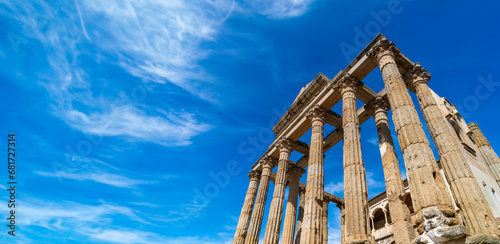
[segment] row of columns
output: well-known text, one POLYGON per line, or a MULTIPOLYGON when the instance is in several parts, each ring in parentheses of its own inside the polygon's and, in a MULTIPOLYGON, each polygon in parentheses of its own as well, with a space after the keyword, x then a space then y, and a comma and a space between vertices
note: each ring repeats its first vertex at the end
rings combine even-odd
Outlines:
MULTIPOLYGON (((399 51, 392 42, 390 44, 385 37, 369 52, 369 56, 375 59, 381 71, 390 106, 392 110, 394 123, 407 170, 409 185, 417 218, 418 231, 420 235, 415 243, 426 243, 434 240, 437 232, 447 235, 451 239, 463 238, 465 234, 464 228, 456 218, 452 200, 446 191, 444 180, 439 173, 433 154, 405 82, 397 66, 395 56, 399 51), (434 224, 439 219, 441 224, 434 224)), ((406 74, 409 88, 416 93, 423 116, 440 157, 444 172, 448 179, 453 196, 459 209, 466 229, 469 235, 485 234, 494 235, 495 229, 492 222, 493 216, 477 183, 474 179, 461 145, 459 145, 457 137, 448 121, 441 112, 437 102, 427 84, 430 76, 418 63, 406 74)), ((395 235, 408 227, 404 225, 394 230, 395 235)), ((406 215, 393 214, 393 216, 401 217, 406 215)), ((392 205, 400 201, 392 200, 392 205)), ((411 237, 411 230, 407 236, 411 237)), ((402 223, 400 219, 395 221, 402 223)), ((390 205, 392 212, 394 208, 390 205)))
MULTIPOLYGON (((393 222, 395 243, 432 243, 438 233, 455 240, 465 237, 466 231, 469 235, 484 234, 494 235, 493 215, 474 177, 451 125, 442 113, 427 84, 431 76, 417 64, 405 74, 406 82, 400 72, 395 58, 399 50, 383 38, 366 54, 375 60, 381 72, 388 98, 378 97, 367 106, 372 108, 377 129, 388 200, 393 222), (417 222, 412 224, 409 210, 404 202, 404 186, 388 122, 387 111, 390 107, 392 111, 392 117, 403 156, 417 222), (415 106, 409 93, 408 88, 416 93, 423 116, 438 152, 454 198, 448 194, 444 179, 441 175, 415 106), (463 223, 456 218, 454 205, 458 206, 463 223), (418 226, 416 234, 413 224, 418 226)), ((298 185, 302 169, 289 169, 288 163, 292 147, 290 141, 284 138, 276 145, 280 151, 275 187, 264 238, 264 243, 278 244, 286 183, 290 180, 290 191, 285 218, 282 243, 318 244, 325 243, 328 238, 328 202, 324 195, 323 129, 326 110, 316 104, 307 115, 311 123, 312 131, 307 174, 307 185, 304 196, 300 197, 299 214, 297 222, 297 233, 294 239, 297 205, 298 185)), ((345 205, 339 206, 342 217, 342 243, 373 243, 370 226, 368 210, 368 196, 365 167, 362 157, 356 98, 358 88, 361 82, 346 74, 341 82, 342 106, 343 116, 342 123, 344 146, 343 162, 344 172, 344 189, 345 205)), ((263 160, 262 165, 262 174, 253 212, 251 203, 255 197, 258 179, 252 176, 233 243, 257 243, 261 226, 271 170, 274 164, 269 160, 263 160)), ((480 150, 485 151, 483 155, 491 155, 492 148, 479 131, 472 124, 471 131, 480 150)), ((495 175, 500 180, 500 158, 491 156, 487 162, 495 175)))

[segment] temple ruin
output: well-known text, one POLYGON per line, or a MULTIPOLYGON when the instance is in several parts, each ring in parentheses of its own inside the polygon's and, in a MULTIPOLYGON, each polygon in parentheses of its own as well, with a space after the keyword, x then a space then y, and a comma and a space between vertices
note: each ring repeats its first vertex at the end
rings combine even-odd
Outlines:
POLYGON ((430 89, 428 85, 431 75, 418 63, 414 63, 405 56, 385 36, 378 34, 348 66, 331 79, 321 73, 303 88, 289 109, 273 128, 276 137, 268 149, 252 167, 249 175, 250 181, 237 227, 233 244, 257 244, 262 237, 264 244, 322 244, 328 242, 328 206, 331 202, 337 206, 341 214, 341 243, 353 244, 358 243, 473 243, 478 238, 487 239, 496 244, 500 219, 500 160, 476 123, 466 123, 453 104, 430 89), (369 200, 361 147, 360 126, 373 116, 377 130, 386 190, 369 200), (344 199, 324 191, 324 154, 343 139, 344 199), (384 87, 378 94, 361 81, 377 67, 381 71, 384 87), (435 155, 428 140, 410 92, 415 93, 426 125, 439 155, 435 155), (397 136, 408 178, 404 180, 400 171, 398 158, 394 146, 391 129, 397 136), (310 143, 298 141, 308 130, 312 130, 310 143), (296 162, 289 160, 292 150, 304 155, 296 162), (336 128, 324 137, 323 128, 326 123, 336 128), (263 222, 266 201, 271 201, 267 221, 263 222), (275 183, 272 199, 267 199, 270 181, 275 183), (342 108, 342 115, 331 110, 340 101, 342 108), (387 113, 390 109, 395 129, 390 128, 387 113), (302 174, 307 174, 306 184, 299 181, 302 174), (285 202, 285 187, 289 187, 288 198, 285 202), (364 103, 358 110, 358 101, 364 103), (264 224, 266 233, 260 232, 264 224))

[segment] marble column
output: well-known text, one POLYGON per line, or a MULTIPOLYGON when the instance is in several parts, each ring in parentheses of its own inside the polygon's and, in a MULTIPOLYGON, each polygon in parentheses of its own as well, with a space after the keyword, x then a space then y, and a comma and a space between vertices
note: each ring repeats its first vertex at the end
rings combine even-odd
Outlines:
POLYGON ((244 244, 250 220, 251 213, 254 205, 254 201, 256 196, 257 191, 260 177, 260 172, 254 170, 249 172, 248 176, 250 179, 249 187, 248 188, 243 206, 240 215, 236 231, 235 236, 233 240, 233 244, 244 244))
POLYGON ((323 231, 323 244, 327 244, 328 242, 328 208, 329 200, 325 197, 324 201, 323 202, 323 227, 322 225, 323 231))
POLYGON ((300 187, 299 190, 299 200, 300 198, 298 209, 297 223, 296 230, 295 239, 294 243, 296 244, 300 244, 301 235, 302 229, 302 225, 304 212, 305 200, 305 196, 306 188, 304 187, 300 187))
POLYGON ((289 191, 287 203, 283 231, 281 244, 293 244, 294 240, 296 220, 297 206, 297 202, 299 191, 299 181, 301 177, 305 170, 299 167, 292 167, 289 171, 289 191))
POLYGON ((302 225, 301 244, 321 244, 323 240, 321 228, 322 222, 322 208, 324 193, 324 180, 323 133, 324 119, 326 110, 318 105, 316 105, 307 113, 307 118, 311 121, 312 127, 311 143, 309 153, 309 158, 307 172, 307 183, 305 201, 304 217, 302 225))
POLYGON ((368 209, 368 194, 366 182, 366 174, 362 157, 359 127, 359 122, 357 112, 356 98, 357 88, 360 83, 350 76, 345 76, 340 86, 342 96, 343 120, 343 129, 344 151, 343 156, 344 178, 345 215, 347 220, 346 231, 346 243, 370 243, 370 235, 368 209))
POLYGON ((387 112, 388 108, 387 101, 381 97, 377 97, 372 104, 374 111, 374 118, 377 129, 379 141, 379 146, 382 162, 386 188, 386 193, 393 223, 394 239, 396 243, 409 243, 416 238, 416 233, 412 225, 410 212, 404 201, 405 189, 399 166, 399 162, 396 154, 392 137, 388 122, 387 112))
POLYGON ((251 218, 250 225, 247 232, 247 236, 245 240, 245 244, 258 244, 261 227, 263 218, 266 201, 268 192, 270 176, 272 172, 274 165, 270 157, 265 157, 261 162, 262 168, 261 179, 260 183, 251 218))
POLYGON ((287 175, 288 163, 290 155, 292 151, 292 142, 286 138, 282 138, 276 145, 280 152, 279 156, 278 167, 275 182, 275 186, 269 214, 264 237, 264 244, 279 244, 280 230, 283 213, 285 190, 287 182, 287 175))
POLYGON ((345 242, 345 234, 346 236, 345 229, 345 205, 343 204, 337 204, 336 206, 339 208, 341 215, 340 223, 341 227, 341 244, 344 244, 345 242))
POLYGON ((454 218, 455 214, 451 199, 448 193, 443 179, 440 173, 433 153, 424 131, 415 107, 404 81, 397 66, 395 56, 399 51, 392 42, 389 43, 385 37, 374 45, 374 46, 366 55, 375 59, 381 71, 390 106, 393 114, 393 119, 407 171, 409 185, 413 200, 413 204, 416 214, 416 223, 418 227, 417 231, 421 234, 419 241, 428 240, 432 241, 429 234, 445 233, 450 238, 460 238, 465 236, 465 231, 462 225, 456 225, 459 222, 454 218), (447 219, 447 221, 440 221, 433 225, 429 223, 437 221, 437 217, 442 220, 447 219), (424 223, 428 224, 429 228, 424 229, 424 223), (449 225, 455 225, 452 229, 449 225))
POLYGON ((417 63, 409 73, 408 78, 411 87, 416 93, 422 113, 428 127, 431 136, 435 144, 440 157, 442 167, 446 175, 455 200, 460 209, 461 215, 465 223, 466 229, 470 235, 485 234, 495 234, 495 228, 492 221, 494 217, 482 192, 474 177, 462 148, 456 133, 452 126, 443 114, 427 83, 430 78, 430 74, 417 63))
POLYGON ((478 148, 485 162, 489 167, 493 174, 498 184, 500 185, 500 159, 499 157, 492 148, 489 142, 484 135, 476 123, 469 123, 468 126, 470 130, 469 134, 471 138, 474 142, 478 148))

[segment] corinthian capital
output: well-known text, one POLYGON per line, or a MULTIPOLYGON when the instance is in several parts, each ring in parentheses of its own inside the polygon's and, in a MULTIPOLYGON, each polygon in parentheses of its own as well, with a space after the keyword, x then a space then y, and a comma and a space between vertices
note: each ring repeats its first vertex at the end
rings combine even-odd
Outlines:
POLYGON ((371 58, 375 58, 378 60, 380 55, 386 54, 390 54, 394 55, 399 53, 401 49, 396 48, 394 43, 391 41, 390 43, 386 37, 382 37, 382 39, 378 42, 367 52, 367 56, 371 58))
POLYGON ((390 109, 387 99, 379 95, 378 94, 374 101, 373 105, 375 110, 382 110, 386 111, 390 109))
POLYGON ((362 86, 362 82, 358 81, 356 78, 352 77, 348 74, 346 74, 342 79, 340 85, 340 89, 343 97, 346 92, 351 92, 355 95, 357 93, 358 87, 362 86))
POLYGON ((285 137, 283 137, 277 142, 276 146, 280 151, 281 152, 291 152, 292 150, 292 144, 293 142, 285 137))
POLYGON ((267 155, 266 155, 260 159, 260 164, 261 164, 263 169, 267 167, 271 169, 274 167, 274 162, 273 158, 267 155))
POLYGON ((316 122, 321 122, 323 125, 327 110, 323 108, 316 104, 307 114, 306 116, 312 123, 314 127, 315 123, 316 122))
POLYGON ((428 84, 427 83, 431 77, 431 73, 427 73, 426 69, 421 67, 420 63, 416 62, 412 69, 408 70, 407 74, 405 75, 406 81, 410 88, 410 89, 414 90, 415 86, 420 83, 428 84))
POLYGON ((256 179, 256 180, 260 179, 260 177, 261 173, 255 170, 253 170, 249 172, 248 177, 251 179, 256 179))

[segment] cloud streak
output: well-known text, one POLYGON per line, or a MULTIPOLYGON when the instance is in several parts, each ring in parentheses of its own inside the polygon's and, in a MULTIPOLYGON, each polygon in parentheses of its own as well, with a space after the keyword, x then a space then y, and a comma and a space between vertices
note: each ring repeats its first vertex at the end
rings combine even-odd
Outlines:
POLYGON ((245 0, 244 3, 252 10, 259 14, 267 16, 272 19, 287 19, 300 16, 304 14, 308 10, 310 5, 315 1, 313 0, 279 0, 273 1, 259 0, 255 1, 249 0, 245 0))
POLYGON ((148 184, 155 183, 152 181, 147 181, 131 179, 125 176, 107 173, 102 172, 98 173, 92 173, 86 172, 80 173, 76 173, 61 171, 53 172, 35 171, 34 173, 42 176, 51 177, 70 179, 82 181, 92 181, 112 186, 122 188, 137 188, 138 185, 143 184, 148 184))

